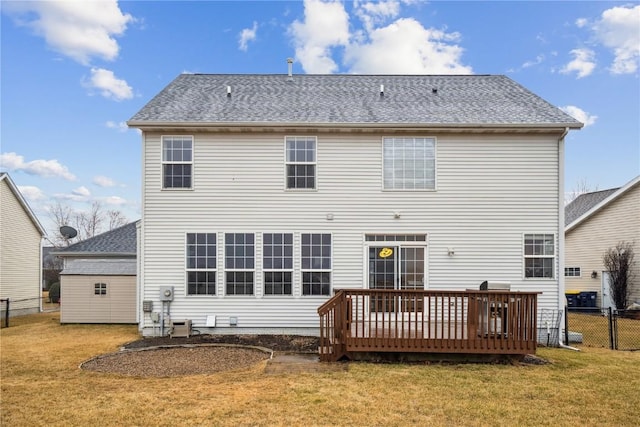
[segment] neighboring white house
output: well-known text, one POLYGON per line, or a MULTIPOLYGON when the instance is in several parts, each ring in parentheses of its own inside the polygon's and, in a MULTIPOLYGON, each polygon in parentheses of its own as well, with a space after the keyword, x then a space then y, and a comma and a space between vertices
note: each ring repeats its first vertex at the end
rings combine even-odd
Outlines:
POLYGON ((46 233, 42 226, 13 181, 7 173, 0 173, 0 299, 9 299, 11 316, 33 313, 41 310, 41 286, 42 269, 41 264, 42 240, 46 233))
POLYGON ((630 289, 629 302, 640 301, 640 175, 622 187, 582 194, 566 206, 565 249, 565 285, 567 290, 588 291, 597 291, 597 305, 604 308, 615 307, 610 298, 608 276, 603 264, 603 255, 610 248, 623 241, 634 244, 635 264, 632 273, 634 277, 633 285, 630 289))
POLYGON ((64 266, 60 274, 60 301, 60 323, 137 323, 137 263, 136 259, 137 241, 137 222, 130 223, 56 251, 51 254, 63 258, 64 266))
POLYGON ((538 308, 558 309, 564 306, 563 269, 563 163, 565 134, 583 125, 505 76, 271 75, 212 75, 181 74, 127 122, 142 131, 143 157, 142 221, 139 247, 141 299, 152 303, 140 304, 140 330, 146 335, 156 333, 160 317, 192 321, 197 330, 219 333, 318 333, 319 325, 317 310, 339 288, 388 288, 446 290, 477 289, 484 280, 510 281, 512 290, 539 291, 538 308))

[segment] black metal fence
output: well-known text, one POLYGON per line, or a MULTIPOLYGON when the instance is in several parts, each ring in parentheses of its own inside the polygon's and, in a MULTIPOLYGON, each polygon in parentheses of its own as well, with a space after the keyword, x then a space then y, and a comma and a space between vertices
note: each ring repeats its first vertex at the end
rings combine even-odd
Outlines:
POLYGON ((591 347, 609 348, 613 350, 626 350, 633 351, 640 350, 640 310, 615 310, 610 308, 604 309, 593 307, 574 307, 569 310, 565 309, 565 341, 571 345, 576 344, 591 347))
POLYGON ((11 318, 23 315, 36 313, 40 311, 45 312, 55 312, 60 310, 60 304, 51 302, 46 294, 39 298, 15 299, 6 298, 0 299, 0 328, 5 328, 10 326, 11 322, 11 318))

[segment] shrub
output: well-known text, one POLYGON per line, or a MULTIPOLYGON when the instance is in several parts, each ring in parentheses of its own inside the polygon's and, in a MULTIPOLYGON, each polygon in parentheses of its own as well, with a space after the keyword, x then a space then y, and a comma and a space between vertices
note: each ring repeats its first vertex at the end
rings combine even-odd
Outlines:
POLYGON ((59 282, 52 283, 49 289, 49 299, 51 303, 59 303, 60 297, 60 286, 59 282))

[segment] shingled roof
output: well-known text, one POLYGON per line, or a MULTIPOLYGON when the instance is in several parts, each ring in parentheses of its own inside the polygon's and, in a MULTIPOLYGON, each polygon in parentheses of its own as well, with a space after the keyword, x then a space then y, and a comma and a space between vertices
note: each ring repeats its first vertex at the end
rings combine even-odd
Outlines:
POLYGON ((129 120, 128 124, 133 127, 172 125, 248 125, 275 126, 280 124, 299 125, 421 126, 440 127, 558 127, 581 128, 581 123, 507 77, 499 75, 296 75, 233 75, 181 74, 129 120))
POLYGON ((608 197, 612 194, 616 192, 619 188, 609 189, 582 194, 577 197, 565 207, 565 226, 569 225, 588 211, 608 197))
POLYGON ((114 229, 56 251, 54 255, 61 256, 76 256, 80 255, 87 256, 114 256, 131 255, 135 256, 137 252, 137 233, 136 226, 137 222, 133 222, 114 229))

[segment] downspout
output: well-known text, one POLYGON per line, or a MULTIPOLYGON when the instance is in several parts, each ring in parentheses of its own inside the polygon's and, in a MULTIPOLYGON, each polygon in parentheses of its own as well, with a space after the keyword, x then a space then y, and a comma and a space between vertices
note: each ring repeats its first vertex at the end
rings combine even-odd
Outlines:
MULTIPOLYGON (((564 139, 570 128, 566 127, 558 140, 558 253, 558 309, 565 307, 565 299, 564 294, 565 290, 564 271, 565 256, 564 219, 564 139)), ((558 344, 560 348, 564 348, 579 351, 578 349, 568 346, 567 343, 563 343, 561 329, 564 324, 561 320, 558 332, 558 344)), ((562 311, 564 316, 565 311, 564 308, 562 311)))

